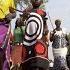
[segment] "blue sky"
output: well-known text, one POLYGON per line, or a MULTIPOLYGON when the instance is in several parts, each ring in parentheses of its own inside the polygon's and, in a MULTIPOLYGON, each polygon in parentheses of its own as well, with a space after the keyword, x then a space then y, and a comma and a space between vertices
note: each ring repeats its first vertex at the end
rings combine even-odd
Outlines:
MULTIPOLYGON (((67 32, 70 32, 70 0, 49 0, 49 1, 46 6, 47 6, 46 9, 47 13, 48 11, 51 18, 51 20, 54 26, 54 21, 59 18, 60 19, 62 20, 62 27, 66 28, 67 32)), ((53 29, 52 28, 50 24, 49 22, 49 28, 53 29)))

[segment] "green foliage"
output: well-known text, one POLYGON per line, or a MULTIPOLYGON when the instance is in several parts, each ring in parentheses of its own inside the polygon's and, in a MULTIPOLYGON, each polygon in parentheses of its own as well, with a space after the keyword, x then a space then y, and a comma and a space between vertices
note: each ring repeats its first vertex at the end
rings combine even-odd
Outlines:
POLYGON ((48 1, 49 0, 43 0, 43 4, 38 8, 45 10, 45 6, 48 1))
POLYGON ((48 0, 43 0, 43 4, 44 3, 48 2, 48 0))
POLYGON ((68 35, 69 41, 70 39, 70 32, 68 35))
MULTIPOLYGON (((70 54, 70 44, 68 47, 68 54, 70 54)), ((68 35, 69 43, 70 41, 70 32, 68 35)))
MULTIPOLYGON (((45 4, 49 1, 47 0, 42 0, 43 2, 43 3, 40 7, 40 8, 45 10, 45 4)), ((23 0, 25 4, 30 5, 30 0, 23 0)))
MULTIPOLYGON (((15 2, 15 6, 19 1, 23 1, 27 6, 31 6, 30 0, 14 0, 15 2)), ((43 3, 40 7, 40 8, 45 10, 45 6, 48 1, 49 0, 42 0, 43 2, 43 3)))

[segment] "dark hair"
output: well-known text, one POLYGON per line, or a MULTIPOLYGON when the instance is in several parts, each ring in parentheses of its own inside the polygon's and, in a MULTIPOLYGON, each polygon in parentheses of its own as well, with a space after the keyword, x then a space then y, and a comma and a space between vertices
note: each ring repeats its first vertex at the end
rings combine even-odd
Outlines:
POLYGON ((36 8, 40 6, 41 4, 42 2, 43 4, 43 0, 31 0, 31 2, 34 8, 36 8))
POLYGON ((61 20, 57 19, 56 21, 55 19, 55 24, 61 24, 61 20))
POLYGON ((19 19, 18 17, 16 23, 15 28, 20 27, 22 24, 20 17, 19 19))

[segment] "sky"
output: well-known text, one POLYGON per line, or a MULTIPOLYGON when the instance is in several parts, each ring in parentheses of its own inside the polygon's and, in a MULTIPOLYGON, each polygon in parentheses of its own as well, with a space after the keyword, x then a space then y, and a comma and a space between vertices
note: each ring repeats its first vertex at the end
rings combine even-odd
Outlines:
MULTIPOLYGON (((64 28, 67 30, 67 32, 70 32, 70 0, 48 0, 48 3, 46 4, 46 12, 49 12, 49 15, 54 26, 54 22, 56 19, 60 19, 62 21, 62 26, 64 28)), ((52 29, 52 27, 50 23, 47 24, 49 25, 49 29, 52 29)), ((50 22, 50 21, 47 21, 50 22)), ((55 27, 55 26, 54 27, 55 27)))

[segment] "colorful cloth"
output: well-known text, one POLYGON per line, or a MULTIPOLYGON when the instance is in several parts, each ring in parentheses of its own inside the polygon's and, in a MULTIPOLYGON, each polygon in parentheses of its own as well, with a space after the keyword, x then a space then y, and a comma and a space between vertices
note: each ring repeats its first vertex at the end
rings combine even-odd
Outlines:
POLYGON ((7 60, 4 61, 3 70, 10 70, 9 65, 7 61, 7 60))
POLYGON ((23 31, 22 27, 17 27, 16 29, 15 27, 14 34, 14 43, 22 43, 23 41, 24 33, 24 29, 23 31))
POLYGON ((69 70, 67 66, 66 60, 67 59, 61 56, 54 58, 54 66, 53 70, 69 70))
POLYGON ((5 41, 6 34, 8 30, 8 28, 6 26, 2 25, 0 25, 0 48, 2 46, 4 39, 5 41))
MULTIPOLYGON (((1 48, 5 40, 8 29, 9 28, 5 26, 6 22, 0 22, 1 26, 0 24, 0 48, 1 48)), ((6 59, 6 55, 7 55, 7 60, 9 60, 10 56, 10 50, 9 52, 10 47, 6 47, 9 48, 7 50, 7 54, 6 54, 2 56, 3 59, 5 56, 6 59)), ((10 70, 6 68, 5 68, 2 70, 10 70)), ((1 63, 3 62, 4 64, 5 59, 6 60, 5 58, 1 63)), ((0 55, 0 56, 5 53, 5 51, 0 55)), ((3 64, 2 65, 3 68, 3 64)), ((5 63, 4 65, 6 65, 5 63)), ((0 50, 0 52, 1 52, 1 51, 0 50)), ((0 59, 1 59, 1 58, 0 57, 0 59)))
POLYGON ((55 29, 54 37, 52 45, 53 49, 54 48, 66 47, 67 46, 67 42, 65 37, 66 35, 63 30, 58 31, 56 30, 55 29))
POLYGON ((5 18, 6 15, 9 14, 9 7, 13 7, 14 8, 15 7, 14 0, 0 0, 0 19, 5 18))
POLYGON ((42 17, 38 14, 34 12, 31 12, 26 22, 25 35, 24 39, 23 44, 27 46, 31 46, 35 44, 37 41, 37 40, 42 38, 43 32, 43 21, 42 17))

